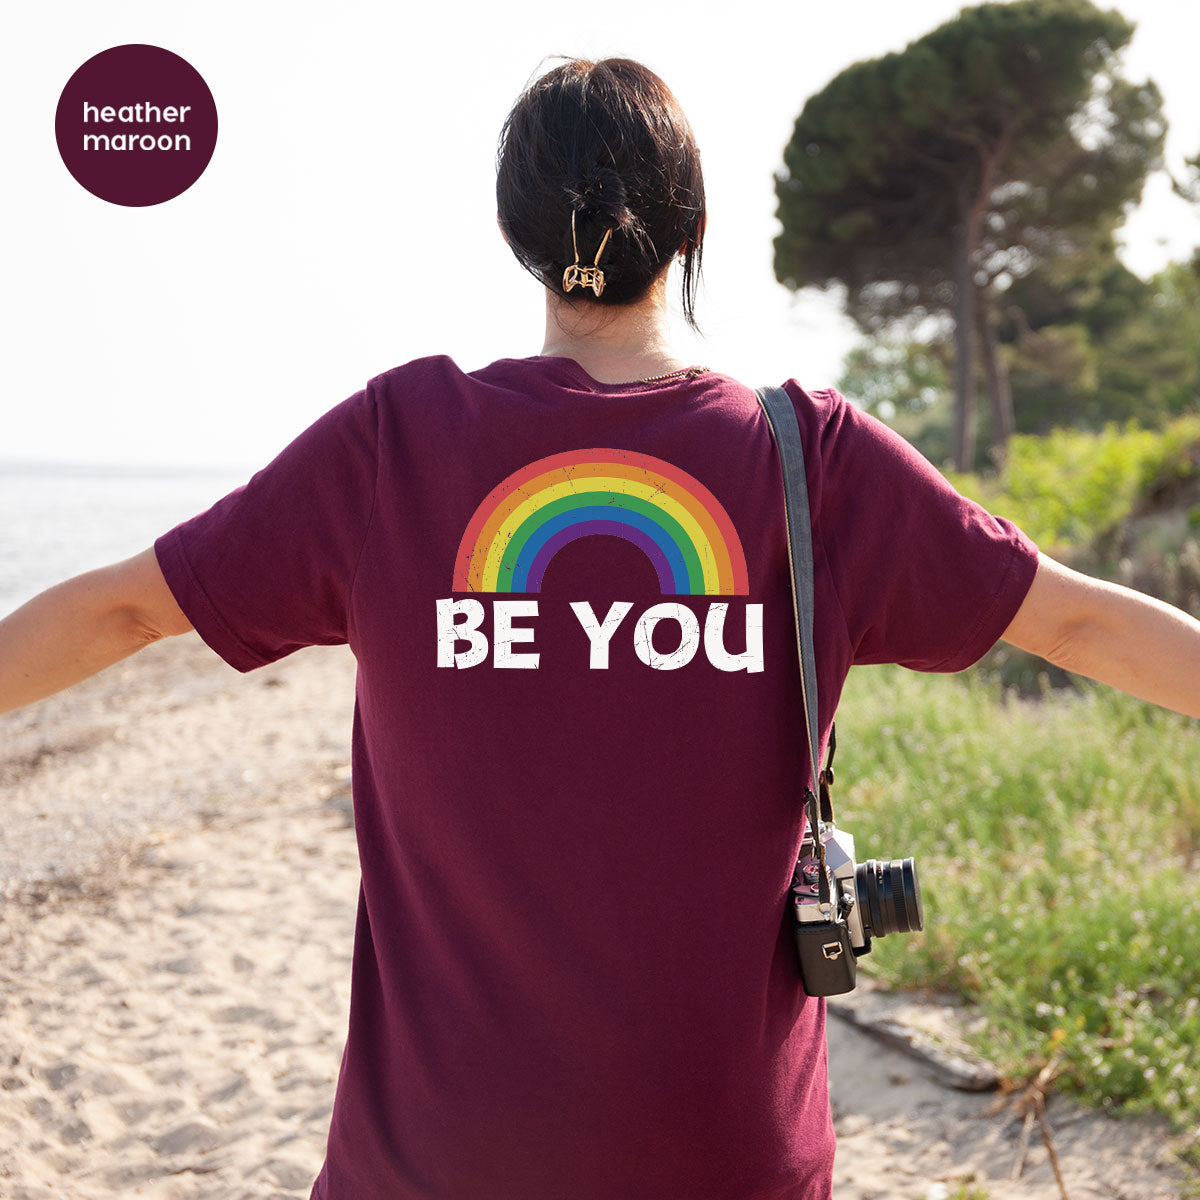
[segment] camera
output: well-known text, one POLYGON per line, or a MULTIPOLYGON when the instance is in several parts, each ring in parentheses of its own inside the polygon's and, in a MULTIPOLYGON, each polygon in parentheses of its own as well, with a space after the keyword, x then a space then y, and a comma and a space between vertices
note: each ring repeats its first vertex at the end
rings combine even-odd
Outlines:
POLYGON ((856 985, 857 958, 870 951, 872 937, 923 929, 923 911, 914 859, 856 862, 853 836, 828 822, 819 826, 828 882, 828 903, 821 901, 821 859, 810 833, 802 844, 791 887, 795 938, 801 976, 806 993, 812 996, 838 995, 851 991, 856 985))

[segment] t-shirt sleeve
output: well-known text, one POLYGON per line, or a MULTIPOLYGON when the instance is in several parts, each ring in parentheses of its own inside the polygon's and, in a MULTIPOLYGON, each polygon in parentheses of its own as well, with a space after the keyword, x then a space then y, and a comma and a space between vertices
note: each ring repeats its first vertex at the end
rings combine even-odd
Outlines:
POLYGON ((158 537, 154 547, 161 571, 181 608, 205 642, 239 671, 247 671, 274 661, 304 646, 349 642, 350 602, 356 568, 371 516, 376 489, 378 421, 374 397, 368 387, 327 412, 246 483, 203 512, 158 537))
POLYGON ((819 474, 819 492, 813 524, 834 578, 856 664, 897 663, 921 671, 959 671, 973 664, 998 641, 1022 603, 1037 571, 1038 548, 1014 525, 959 494, 933 466, 896 432, 831 391, 800 398, 793 384, 792 397, 806 406, 818 444, 806 458, 819 474))

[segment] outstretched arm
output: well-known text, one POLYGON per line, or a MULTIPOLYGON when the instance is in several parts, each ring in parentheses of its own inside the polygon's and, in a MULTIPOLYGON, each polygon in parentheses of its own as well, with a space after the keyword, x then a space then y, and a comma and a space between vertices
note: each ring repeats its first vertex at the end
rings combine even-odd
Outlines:
POLYGON ((1142 699, 1194 717, 1200 717, 1200 622, 1174 607, 1121 586, 1090 578, 1041 555, 1036 577, 1018 613, 1003 636, 1003 640, 1070 671, 1106 683, 1142 699))
POLYGON ((151 548, 127 560, 81 574, 43 592, 0 621, 0 712, 10 711, 73 685, 162 637, 188 632, 193 627, 177 605, 151 548))

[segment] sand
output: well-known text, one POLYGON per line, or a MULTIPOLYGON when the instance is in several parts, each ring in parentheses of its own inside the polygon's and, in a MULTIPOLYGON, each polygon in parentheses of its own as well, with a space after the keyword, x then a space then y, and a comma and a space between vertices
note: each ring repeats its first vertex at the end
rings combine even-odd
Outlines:
MULTIPOLYGON (((0 886, 0 1197, 15 1200, 99 1200, 111 1197, 206 1200, 306 1198, 322 1158, 346 1023, 358 869, 347 787, 354 662, 345 649, 314 649, 242 678, 191 635, 149 649, 69 692, 0 719, 0 886)), ((996 1109, 996 1094, 969 1094, 944 1086, 921 1060, 838 1016, 830 1016, 832 1095, 839 1136, 835 1194, 840 1200, 953 1198, 966 1180, 992 1197, 1059 1198, 1045 1149, 1034 1133, 1020 1181, 1007 1178, 1019 1153, 1021 1122, 996 1109)), ((1167 1159, 1167 1133, 1159 1123, 1107 1117, 1051 1098, 1049 1117, 1070 1200, 1177 1197, 1182 1175, 1167 1159)), ((867 1020, 929 1031, 952 1045, 972 1016, 939 998, 889 997, 864 988, 850 1000, 867 1020)))

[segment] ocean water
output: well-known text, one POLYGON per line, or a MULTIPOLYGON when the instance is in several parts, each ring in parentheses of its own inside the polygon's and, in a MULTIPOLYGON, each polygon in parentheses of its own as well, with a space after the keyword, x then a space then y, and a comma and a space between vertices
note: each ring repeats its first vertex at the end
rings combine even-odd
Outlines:
POLYGON ((149 547, 162 532, 204 509, 247 480, 251 471, 111 467, 0 462, 0 617, 48 587, 75 574, 131 556, 149 547))

